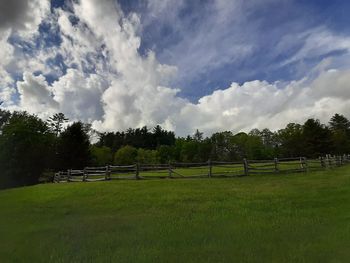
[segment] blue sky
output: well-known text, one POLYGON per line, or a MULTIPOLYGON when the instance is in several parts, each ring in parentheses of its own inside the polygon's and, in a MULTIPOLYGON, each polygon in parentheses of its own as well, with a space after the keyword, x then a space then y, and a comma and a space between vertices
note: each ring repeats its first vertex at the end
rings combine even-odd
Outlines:
MULTIPOLYGON (((151 9, 148 2, 144 0, 121 0, 116 2, 127 16, 134 12, 140 16, 142 29, 140 30, 141 44, 138 52, 143 56, 150 50, 154 51, 161 63, 174 65, 179 68, 179 76, 172 84, 181 88, 181 96, 195 101, 217 89, 227 87, 233 82, 243 83, 247 81, 259 79, 271 82, 280 81, 289 81, 303 77, 304 72, 300 72, 299 67, 302 62, 304 70, 309 70, 326 58, 341 56, 348 51, 340 49, 328 50, 323 53, 302 58, 286 65, 280 65, 303 47, 303 41, 291 41, 291 47, 279 53, 275 52, 274 47, 284 36, 296 34, 318 27, 325 27, 338 34, 350 35, 350 17, 347 13, 350 9, 350 2, 342 0, 329 1, 325 0, 296 1, 262 1, 256 6, 243 3, 240 8, 249 10, 241 14, 226 17, 222 23, 215 23, 220 17, 221 12, 215 9, 212 1, 203 0, 185 1, 179 5, 174 1, 176 8, 165 8, 158 13, 151 9), (236 58, 236 54, 229 51, 231 44, 236 42, 252 47, 252 51, 248 55, 236 58), (198 41, 197 48, 200 50, 190 61, 186 60, 187 40, 198 41), (212 60, 219 62, 206 65, 200 64, 202 56, 213 56, 212 60), (184 64, 189 64, 194 70, 189 75, 184 64), (215 24, 213 31, 205 28, 215 24), (203 31, 208 33, 203 35, 203 31)), ((48 45, 60 43, 58 34, 43 34, 48 45)), ((67 8, 64 0, 51 0, 52 7, 67 8)), ((235 1, 223 1, 225 6, 231 8, 235 5, 235 1)), ((45 23, 41 29, 45 32, 45 23)))
POLYGON ((160 124, 181 134, 191 133, 198 128, 208 134, 221 130, 246 131, 252 128, 280 128, 288 122, 301 122, 310 117, 318 118, 325 122, 335 111, 349 116, 350 94, 348 84, 350 62, 350 1, 338 0, 329 1, 321 0, 210 0, 90 0, 86 1, 70 0, 35 0, 29 1, 13 0, 10 5, 0 4, 0 56, 0 100, 5 102, 3 106, 10 110, 25 110, 38 114, 44 118, 55 112, 63 112, 73 120, 79 119, 92 123, 95 128, 101 130, 113 130, 160 124))
MULTIPOLYGON (((142 54, 153 49, 161 63, 171 64, 179 67, 181 77, 174 83, 183 88, 182 95, 195 100, 217 88, 227 87, 233 81, 243 83, 250 80, 261 79, 272 82, 277 81, 286 81, 301 78, 303 73, 298 70, 299 64, 303 62, 305 69, 310 69, 327 57, 341 56, 345 50, 337 49, 313 56, 306 57, 286 65, 279 65, 292 56, 304 45, 302 40, 298 41, 292 40, 291 47, 278 54, 274 51, 274 47, 285 35, 291 35, 318 27, 325 27, 338 34, 348 35, 350 31, 350 18, 349 14, 350 2, 342 0, 328 1, 324 0, 300 1, 259 1, 264 4, 253 6, 242 4, 242 10, 249 10, 245 13, 229 16, 221 23, 215 23, 221 13, 214 9, 211 1, 187 1, 178 9, 166 9, 156 17, 149 9, 145 1, 119 1, 124 13, 137 12, 141 17, 141 24, 145 24, 141 32, 141 44, 140 53, 142 54), (188 39, 198 42, 199 53, 189 62, 195 69, 191 75, 181 71, 182 63, 188 63, 185 57, 188 39), (231 44, 237 42, 246 45, 252 45, 252 51, 248 55, 237 58, 233 58, 236 54, 229 51, 231 44), (200 65, 201 56, 211 56, 220 63, 213 65, 200 65), (212 25, 216 26, 213 31, 208 27, 212 25), (208 34, 202 34, 203 30, 208 34)), ((228 8, 235 5, 234 1, 224 1, 228 8)))

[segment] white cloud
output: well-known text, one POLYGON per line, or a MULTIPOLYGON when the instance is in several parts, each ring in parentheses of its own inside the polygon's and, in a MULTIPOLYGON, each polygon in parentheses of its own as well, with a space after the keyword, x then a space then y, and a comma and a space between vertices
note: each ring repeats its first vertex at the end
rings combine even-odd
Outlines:
POLYGON ((10 29, 15 32, 21 33, 21 37, 25 36, 29 37, 32 33, 37 31, 37 28, 45 16, 48 15, 50 8, 50 0, 12 0, 10 1, 0 1, 0 30, 6 30, 10 29))
POLYGON ((16 50, 14 46, 7 41, 12 36, 17 36, 28 41, 31 41, 32 36, 37 33, 38 27, 42 20, 48 15, 50 8, 50 1, 46 0, 23 0, 13 0, 9 1, 0 1, 0 58, 1 56, 0 64, 0 101, 4 102, 3 106, 13 107, 13 103, 12 98, 16 92, 12 76, 11 71, 16 63, 20 63, 20 60, 16 59, 16 50))
POLYGON ((35 76, 27 72, 25 72, 23 77, 23 81, 18 81, 17 83, 18 91, 20 95, 20 105, 21 109, 31 111, 29 112, 39 113, 43 115, 41 116, 46 116, 53 112, 58 108, 58 103, 53 99, 52 92, 45 79, 43 76, 35 76))
POLYGON ((91 121, 102 118, 103 112, 101 98, 104 91, 108 86, 108 83, 100 76, 95 74, 85 75, 80 71, 72 69, 69 69, 65 75, 52 84, 53 99, 58 103, 59 107, 57 110, 64 113, 71 118, 76 120, 79 119, 86 121, 91 121))
MULTIPOLYGON (((237 131, 268 127, 274 129, 281 128, 289 122, 301 122, 310 117, 317 117, 326 122, 335 111, 350 116, 350 95, 348 84, 350 80, 350 70, 327 70, 332 63, 315 69, 302 80, 285 83, 272 83, 256 80, 241 84, 234 83, 226 89, 217 90, 193 103, 178 96, 179 89, 170 87, 171 80, 179 75, 176 67, 159 63, 154 52, 149 52, 142 57, 139 53, 141 41, 138 32, 141 26, 139 17, 135 14, 125 17, 118 5, 111 0, 91 0, 73 4, 73 11, 58 10, 49 18, 61 35, 62 43, 58 46, 36 50, 32 59, 23 53, 17 52, 13 46, 7 42, 8 35, 0 41, 0 55, 4 58, 0 72, 1 80, 5 80, 7 88, 0 90, 0 98, 10 99, 14 90, 7 70, 10 64, 18 72, 23 72, 23 81, 16 82, 19 95, 19 107, 44 117, 55 112, 63 112, 73 120, 79 119, 93 123, 94 127, 100 130, 122 130, 130 127, 151 126, 159 124, 165 128, 175 130, 178 135, 186 135, 194 132, 197 128, 208 135, 213 132, 227 130, 237 131), (47 65, 47 60, 61 55, 68 70, 55 69, 47 65), (49 84, 43 75, 57 71, 57 80, 49 84), (69 16, 77 16, 76 23, 72 24, 69 16), (36 76, 31 73, 39 70, 43 73, 36 76), (22 58, 15 64, 14 59, 22 58)), ((202 29, 195 41, 188 40, 188 51, 184 54, 182 71, 190 75, 194 74, 193 64, 186 65, 186 60, 202 64, 202 68, 217 63, 226 63, 224 59, 216 62, 212 50, 217 44, 214 40, 220 39, 222 32, 216 33, 214 28, 208 31, 212 36, 206 40, 208 44, 203 46, 198 50, 200 40, 204 38, 207 31, 202 29), (197 60, 196 59, 207 51, 209 55, 197 60), (209 51, 204 48, 209 46, 209 51)), ((232 51, 226 60, 231 60, 234 55, 240 56, 250 52, 249 47, 241 46, 239 42, 232 43, 223 42, 225 50, 231 43, 232 51)), ((151 6, 155 15, 169 8, 170 1, 161 6, 151 6)), ((332 36, 337 40, 337 47, 346 47, 348 43, 346 38, 332 36)), ((216 1, 217 12, 228 11, 224 1, 216 1)), ((306 46, 296 57, 310 56, 313 51, 306 46)), ((325 40, 318 48, 328 50, 329 41, 325 40)), ((310 43, 315 43, 318 37, 308 38, 310 43)), ((228 22, 223 17, 220 23, 228 22)), ((316 55, 323 52, 314 50, 316 55)))
POLYGON ((10 31, 8 30, 3 32, 0 36, 0 59, 1 57, 0 66, 0 100, 1 102, 5 102, 4 106, 12 104, 11 102, 11 98, 15 90, 13 86, 13 81, 11 77, 6 68, 8 65, 12 60, 14 49, 8 42, 7 44, 7 39, 10 33, 10 31))
POLYGON ((303 60, 317 58, 335 51, 343 51, 350 52, 350 37, 336 35, 324 27, 318 27, 296 35, 288 35, 280 41, 277 47, 276 47, 280 54, 284 52, 286 47, 292 44, 296 45, 296 44, 301 42, 305 44, 291 57, 281 64, 284 65, 298 61, 303 60))
POLYGON ((302 123, 308 118, 318 118, 327 123, 331 116, 337 112, 350 116, 350 94, 349 90, 350 76, 350 71, 336 71, 333 70, 321 72, 310 84, 307 80, 289 83, 281 88, 277 83, 272 84, 262 81, 257 81, 247 82, 241 85, 234 83, 228 88, 223 90, 218 90, 209 95, 204 97, 199 100, 198 104, 187 103, 181 110, 181 114, 177 116, 173 122, 177 124, 176 130, 183 135, 183 131, 192 132, 197 128, 209 134, 216 131, 231 130, 237 132, 241 130, 248 131, 254 128, 266 128, 277 129, 283 127, 290 122, 297 122, 302 123))

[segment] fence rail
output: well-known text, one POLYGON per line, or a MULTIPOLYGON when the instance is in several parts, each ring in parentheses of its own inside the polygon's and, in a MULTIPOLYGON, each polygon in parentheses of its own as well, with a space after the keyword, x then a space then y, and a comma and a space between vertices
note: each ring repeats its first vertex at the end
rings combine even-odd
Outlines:
POLYGON ((294 173, 328 169, 344 165, 350 162, 350 155, 339 155, 335 156, 328 155, 315 159, 308 159, 304 157, 292 158, 276 158, 272 160, 250 160, 244 159, 240 162, 235 161, 233 162, 210 161, 199 163, 181 163, 155 164, 141 164, 137 163, 132 165, 122 165, 124 166, 109 165, 102 167, 88 167, 78 170, 71 169, 55 173, 54 178, 54 182, 88 182, 112 180, 128 180, 133 179, 137 180, 144 179, 157 179, 196 178, 229 177, 245 176, 259 174, 273 174, 294 173))

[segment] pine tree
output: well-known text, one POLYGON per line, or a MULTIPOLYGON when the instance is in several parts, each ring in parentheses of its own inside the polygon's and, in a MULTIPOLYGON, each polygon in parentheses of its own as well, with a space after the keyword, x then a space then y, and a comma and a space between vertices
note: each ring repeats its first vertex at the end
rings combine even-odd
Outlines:
POLYGON ((63 124, 67 122, 68 120, 63 113, 56 113, 47 120, 48 123, 52 132, 56 135, 56 137, 60 134, 63 128, 63 124))

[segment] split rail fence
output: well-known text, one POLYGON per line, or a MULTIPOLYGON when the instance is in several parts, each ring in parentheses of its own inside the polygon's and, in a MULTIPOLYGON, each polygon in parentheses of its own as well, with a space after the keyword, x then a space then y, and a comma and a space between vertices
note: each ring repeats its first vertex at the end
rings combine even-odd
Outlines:
POLYGON ((157 179, 198 178, 227 177, 247 176, 257 174, 268 174, 291 173, 306 172, 310 171, 327 169, 341 166, 350 162, 350 155, 334 156, 329 155, 316 159, 308 159, 304 157, 292 158, 276 158, 272 160, 249 160, 245 159, 240 162, 225 162, 211 161, 200 163, 178 163, 158 164, 137 164, 121 166, 109 165, 102 167, 86 167, 80 170, 76 170, 70 169, 66 171, 54 173, 54 182, 87 182, 111 180, 134 179, 157 179))

